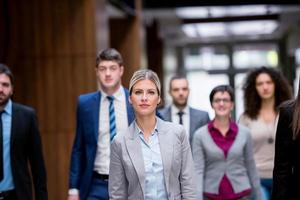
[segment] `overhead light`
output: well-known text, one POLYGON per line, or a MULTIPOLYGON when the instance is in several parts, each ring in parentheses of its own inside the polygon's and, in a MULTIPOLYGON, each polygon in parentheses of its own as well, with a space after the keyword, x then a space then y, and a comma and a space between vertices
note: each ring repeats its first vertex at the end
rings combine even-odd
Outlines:
POLYGON ((234 35, 253 35, 270 34, 274 32, 274 31, 278 26, 278 22, 274 20, 262 20, 260 21, 256 21, 238 22, 233 22, 229 24, 229 28, 230 32, 234 35))
POLYGON ((208 37, 223 36, 227 36, 226 24, 225 23, 221 23, 217 22, 218 23, 197 23, 196 25, 198 34, 202 37, 208 37))
POLYGON ((185 18, 189 19, 194 18, 201 18, 218 17, 239 16, 246 16, 261 15, 265 15, 271 12, 272 13, 278 13, 278 6, 256 5, 246 5, 242 6, 219 6, 197 7, 190 7, 176 8, 175 11, 177 16, 181 18, 185 18))
POLYGON ((196 28, 194 24, 185 24, 187 25, 182 25, 182 29, 185 34, 189 37, 198 37, 199 35, 198 36, 196 28))
POLYGON ((223 23, 219 22, 209 23, 204 23, 186 24, 182 25, 182 28, 185 34, 189 37, 223 37, 237 35, 246 35, 255 36, 273 33, 278 26, 278 22, 275 20, 258 20, 256 21, 231 22, 223 23))
POLYGON ((176 8, 175 11, 177 16, 181 18, 207 18, 209 13, 208 14, 208 9, 204 7, 185 7, 181 8, 176 8))
POLYGON ((234 16, 246 16, 259 15, 263 15, 267 14, 267 7, 264 5, 249 5, 245 6, 238 6, 220 7, 212 7, 210 10, 211 15, 214 17, 234 16), (223 9, 224 10, 221 16, 215 16, 220 13, 221 13, 219 9, 223 9))

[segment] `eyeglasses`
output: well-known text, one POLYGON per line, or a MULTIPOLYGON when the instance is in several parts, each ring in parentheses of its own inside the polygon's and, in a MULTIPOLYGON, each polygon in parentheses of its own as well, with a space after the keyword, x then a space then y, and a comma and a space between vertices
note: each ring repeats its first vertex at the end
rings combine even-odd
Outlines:
POLYGON ((223 102, 225 104, 229 103, 232 101, 230 99, 226 98, 222 99, 213 99, 213 103, 219 104, 219 103, 223 102))

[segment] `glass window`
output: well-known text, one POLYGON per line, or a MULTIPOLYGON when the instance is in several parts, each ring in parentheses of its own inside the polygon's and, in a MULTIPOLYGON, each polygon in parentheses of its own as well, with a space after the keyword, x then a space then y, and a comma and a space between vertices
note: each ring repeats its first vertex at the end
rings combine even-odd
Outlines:
POLYGON ((297 48, 295 52, 295 57, 297 67, 298 66, 300 66, 300 48, 297 48))
POLYGON ((233 58, 233 63, 236 68, 248 68, 264 66, 272 67, 276 67, 278 64, 278 55, 276 46, 272 44, 267 44, 265 45, 261 44, 259 45, 248 45, 238 46, 234 49, 233 58))
POLYGON ((216 75, 211 75, 205 72, 187 72, 187 77, 189 81, 190 92, 189 99, 189 105, 195 108, 203 110, 209 112, 210 118, 213 119, 214 117, 214 112, 211 107, 209 99, 209 95, 212 89, 216 86, 222 84, 229 84, 229 80, 227 75, 226 74, 216 75))
POLYGON ((242 88, 244 81, 246 77, 246 73, 239 73, 241 74, 237 74, 234 78, 235 84, 235 89, 234 87, 235 93, 235 110, 236 120, 238 120, 241 115, 244 111, 244 93, 242 88))
POLYGON ((227 69, 229 66, 229 58, 227 54, 226 49, 223 47, 203 47, 199 48, 186 48, 184 51, 184 61, 185 69, 188 70, 193 70, 198 69, 202 70, 221 69, 227 69))
POLYGON ((295 52, 295 56, 296 68, 296 77, 294 81, 294 92, 295 96, 297 95, 298 91, 299 84, 300 78, 300 48, 297 48, 295 52))
POLYGON ((300 78, 300 66, 298 66, 296 70, 296 77, 294 81, 294 90, 295 98, 298 93, 299 84, 300 78))

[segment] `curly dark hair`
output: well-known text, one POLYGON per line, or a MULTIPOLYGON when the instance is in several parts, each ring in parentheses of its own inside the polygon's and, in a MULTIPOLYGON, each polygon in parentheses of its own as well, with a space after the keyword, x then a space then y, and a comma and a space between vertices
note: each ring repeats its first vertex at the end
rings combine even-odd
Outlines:
POLYGON ((275 100, 274 109, 277 113, 278 111, 278 106, 283 102, 292 98, 292 91, 290 86, 287 80, 280 71, 277 70, 273 68, 263 66, 259 68, 257 68, 249 72, 247 76, 243 86, 244 94, 244 100, 245 114, 252 119, 256 119, 259 113, 261 106, 262 99, 260 97, 256 89, 256 79, 260 74, 264 73, 268 74, 271 78, 275 85, 275 100))

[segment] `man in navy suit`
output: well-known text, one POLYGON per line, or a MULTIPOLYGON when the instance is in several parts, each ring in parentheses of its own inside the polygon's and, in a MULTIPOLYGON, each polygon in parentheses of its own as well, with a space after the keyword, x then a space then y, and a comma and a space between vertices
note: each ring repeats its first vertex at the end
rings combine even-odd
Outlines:
POLYGON ((96 73, 100 87, 100 91, 88 94, 80 95, 77 108, 77 123, 76 134, 72 151, 71 159, 69 183, 69 193, 68 200, 109 200, 108 191, 109 164, 110 162, 110 144, 115 134, 127 128, 134 119, 134 113, 132 108, 128 101, 128 90, 122 87, 121 80, 124 70, 123 61, 119 52, 114 49, 106 49, 98 54, 96 61, 96 73))
POLYGON ((189 107, 187 101, 188 103, 189 90, 188 81, 185 76, 180 75, 176 75, 171 78, 169 86, 169 93, 172 98, 172 104, 163 108, 159 112, 163 119, 167 121, 176 122, 184 126, 191 145, 192 144, 192 140, 194 133, 196 130, 209 122, 209 116, 207 112, 189 107))

